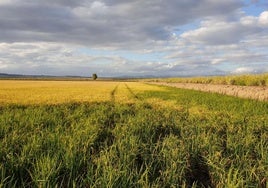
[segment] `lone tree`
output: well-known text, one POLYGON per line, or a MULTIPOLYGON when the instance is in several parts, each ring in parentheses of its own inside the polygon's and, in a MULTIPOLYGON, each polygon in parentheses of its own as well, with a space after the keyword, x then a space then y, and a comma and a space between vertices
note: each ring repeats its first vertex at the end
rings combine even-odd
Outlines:
POLYGON ((94 79, 95 81, 98 77, 96 73, 92 74, 93 81, 94 79))

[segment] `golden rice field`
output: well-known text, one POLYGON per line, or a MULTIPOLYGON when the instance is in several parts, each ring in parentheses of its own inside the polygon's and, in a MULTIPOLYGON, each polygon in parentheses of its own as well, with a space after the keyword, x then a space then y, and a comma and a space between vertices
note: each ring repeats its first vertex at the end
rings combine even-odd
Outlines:
MULTIPOLYGON (((130 102, 132 99, 131 94, 126 87, 126 83, 122 82, 105 82, 100 81, 96 82, 86 81, 34 81, 12 80, 0 80, 0 104, 25 104, 23 105, 32 104, 58 104, 72 102, 103 102, 111 100, 113 92, 117 101, 126 102, 130 102)), ((132 88, 137 92, 149 91, 157 90, 161 90, 159 87, 146 85, 142 83, 134 82, 128 82, 127 85, 132 88)))
POLYGON ((241 98, 212 93, 134 82, 94 81, 46 81, 0 80, 0 187, 103 187, 118 188, 168 187, 197 188, 201 187, 222 188, 268 188, 268 102, 241 98))

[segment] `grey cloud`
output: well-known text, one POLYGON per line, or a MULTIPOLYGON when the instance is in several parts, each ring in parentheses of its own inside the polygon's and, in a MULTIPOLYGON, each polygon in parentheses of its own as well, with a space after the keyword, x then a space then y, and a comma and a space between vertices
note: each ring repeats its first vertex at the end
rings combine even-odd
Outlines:
POLYGON ((139 0, 131 1, 112 1, 108 0, 92 1, 51 0, 42 2, 31 0, 26 1, 18 0, 10 4, 4 4, 0 5, 0 32, 3 36, 0 40, 1 42, 32 41, 39 41, 81 44, 89 46, 121 46, 126 47, 134 44, 138 42, 142 43, 149 40, 155 41, 160 40, 169 40, 173 27, 188 23, 193 20, 208 16, 213 16, 230 14, 242 6, 241 1, 235 1, 229 0, 220 2, 209 0, 202 0, 198 1, 192 0, 185 1, 169 0, 168 2, 159 0, 151 0, 143 1, 139 0))
POLYGON ((218 45, 235 44, 239 42, 243 39, 249 35, 254 35, 254 34, 262 32, 262 29, 254 26, 245 26, 239 23, 211 23, 211 26, 202 27, 199 29, 193 31, 189 31, 181 35, 182 38, 189 40, 193 42, 200 42, 205 44, 214 45, 218 45))
MULTIPOLYGON (((121 56, 114 55, 104 56, 92 56, 85 54, 80 54, 76 52, 75 48, 65 45, 42 43, 39 44, 35 43, 30 44, 28 43, 23 44, 19 43, 14 44, 7 44, 0 46, 2 61, 7 63, 1 63, 1 70, 18 71, 14 73, 19 73, 19 71, 29 74, 35 74, 80 75, 88 76, 91 71, 101 74, 99 76, 118 76, 122 75, 137 76, 151 75, 156 76, 163 75, 161 76, 204 75, 223 74, 225 70, 220 68, 221 61, 211 66, 211 60, 221 57, 227 62, 239 65, 240 66, 251 66, 253 61, 265 61, 265 57, 257 54, 251 54, 246 49, 241 51, 240 47, 221 46, 216 48, 208 48, 204 49, 203 53, 192 51, 193 54, 200 54, 197 55, 185 57, 175 60, 172 63, 137 61, 125 58, 121 56), (216 51, 222 51, 227 54, 220 56, 216 51)), ((265 63, 263 65, 259 62, 258 67, 265 67, 265 63)), ((198 48, 191 47, 190 50, 197 50, 198 48)))
POLYGON ((175 61, 179 64, 198 65, 202 64, 210 66, 215 65, 227 63, 231 63, 237 65, 249 64, 253 64, 256 62, 263 62, 265 65, 268 61, 267 48, 265 41, 262 45, 261 43, 265 38, 260 37, 259 40, 256 36, 255 40, 245 40, 243 43, 222 45, 216 46, 206 46, 205 48, 203 44, 185 44, 186 48, 179 49, 175 52, 172 52, 164 58, 175 61))
POLYGON ((43 2, 35 0, 8 0, 12 3, 0 3, 0 72, 32 74, 81 75, 86 76, 95 71, 102 76, 120 76, 124 75, 137 76, 149 75, 160 76, 170 76, 216 74, 226 73, 226 67, 229 66, 240 71, 247 70, 242 67, 261 67, 262 70, 266 70, 268 59, 267 52, 268 36, 265 14, 263 18, 246 16, 240 13, 243 4, 243 0, 226 0, 222 1, 212 0, 145 0, 105 0, 93 1, 79 0, 75 1, 67 0, 48 0, 43 2), (180 36, 176 35, 181 25, 192 23, 194 21, 201 22, 200 28, 186 31, 180 36), (93 48, 115 50, 111 53, 97 55, 79 52, 79 48, 89 49, 93 48), (147 53, 153 58, 136 58, 137 53, 147 53), (117 49, 124 49, 124 53, 120 53, 117 49), (128 50, 132 50, 132 54, 128 54, 128 50), (159 52, 164 55, 155 56, 159 52))
POLYGON ((197 65, 199 64, 192 66, 188 66, 182 65, 175 67, 175 72, 177 72, 177 75, 180 76, 180 75, 187 76, 195 76, 212 75, 221 75, 226 73, 226 72, 221 70, 217 68, 212 66, 206 65, 206 63, 202 64, 204 65, 197 65))
POLYGON ((226 73, 226 72, 215 67, 209 65, 208 63, 204 62, 192 62, 192 64, 187 64, 190 63, 186 61, 184 64, 175 65, 169 68, 166 68, 167 66, 167 64, 163 64, 161 65, 165 68, 162 69, 152 69, 149 73, 149 70, 147 74, 150 74, 156 76, 160 76, 158 75, 165 76, 194 76, 200 75, 198 76, 207 75, 217 75, 226 73))

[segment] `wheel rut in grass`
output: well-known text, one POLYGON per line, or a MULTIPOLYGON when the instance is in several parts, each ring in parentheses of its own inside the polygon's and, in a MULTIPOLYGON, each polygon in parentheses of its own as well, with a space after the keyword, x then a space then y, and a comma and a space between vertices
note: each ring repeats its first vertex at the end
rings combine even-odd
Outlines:
POLYGON ((107 128, 103 128, 99 130, 95 139, 93 143, 93 145, 90 152, 93 155, 98 156, 101 151, 102 150, 106 149, 113 145, 113 144, 115 140, 115 136, 113 134, 111 129, 107 128))
POLYGON ((213 188, 215 187, 212 182, 211 177, 208 166, 204 158, 201 154, 197 153, 193 154, 190 154, 188 158, 188 165, 187 163, 188 168, 185 175, 186 177, 187 183, 187 187, 192 187, 193 184, 196 184, 198 188, 199 187, 209 187, 213 188))
POLYGON ((112 90, 110 94, 111 100, 114 104, 115 100, 115 93, 117 92, 119 84, 117 85, 116 86, 113 90, 112 90))
POLYGON ((113 133, 113 129, 115 128, 116 124, 117 115, 116 111, 115 102, 115 95, 118 90, 119 84, 115 86, 115 88, 111 91, 110 95, 111 99, 110 102, 107 103, 107 109, 104 111, 107 111, 103 113, 105 116, 101 121, 98 126, 99 126, 99 131, 98 129, 97 135, 93 143, 93 145, 91 149, 91 154, 95 155, 99 155, 100 151, 108 148, 113 145, 114 141, 115 141, 115 137, 113 133))
POLYGON ((126 83, 125 86, 129 92, 133 97, 133 98, 138 99, 140 99, 133 91, 126 83))
POLYGON ((101 121, 98 125, 97 123, 98 129, 95 139, 94 140, 92 146, 90 150, 91 155, 98 156, 102 150, 106 150, 107 149, 114 144, 115 140, 115 137, 113 131, 116 125, 115 114, 113 111, 112 106, 112 104, 108 104, 110 105, 107 111, 109 111, 101 121))

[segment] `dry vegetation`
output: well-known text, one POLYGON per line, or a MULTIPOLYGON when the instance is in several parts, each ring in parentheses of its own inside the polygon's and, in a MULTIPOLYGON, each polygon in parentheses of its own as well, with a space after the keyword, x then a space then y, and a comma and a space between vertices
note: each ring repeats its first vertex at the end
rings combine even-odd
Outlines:
POLYGON ((170 86, 179 88, 196 90, 208 92, 212 92, 229 95, 238 97, 254 99, 265 101, 268 101, 268 89, 267 85, 268 81, 268 74, 262 74, 260 75, 251 75, 231 76, 205 77, 183 78, 177 78, 155 79, 146 79, 142 80, 142 81, 160 85, 170 86))
POLYGON ((241 86, 227 85, 205 84, 185 83, 174 83, 158 82, 153 83, 157 85, 162 85, 180 88, 197 90, 201 91, 217 93, 233 96, 245 98, 255 99, 263 101, 268 101, 268 87, 262 86, 264 87, 254 86, 241 86))
POLYGON ((268 84, 268 73, 264 74, 250 75, 243 75, 223 76, 218 76, 204 77, 200 77, 180 78, 166 78, 160 79, 162 78, 156 79, 144 79, 144 81, 151 82, 158 82, 177 83, 190 83, 209 84, 213 84, 230 85, 249 86, 267 86, 268 84))

